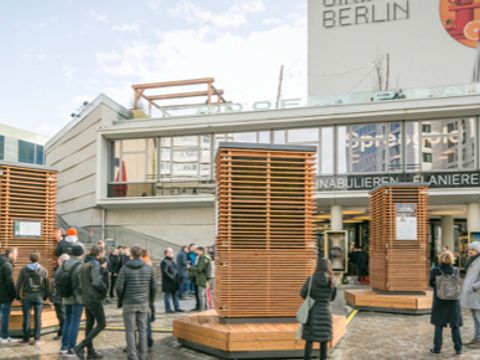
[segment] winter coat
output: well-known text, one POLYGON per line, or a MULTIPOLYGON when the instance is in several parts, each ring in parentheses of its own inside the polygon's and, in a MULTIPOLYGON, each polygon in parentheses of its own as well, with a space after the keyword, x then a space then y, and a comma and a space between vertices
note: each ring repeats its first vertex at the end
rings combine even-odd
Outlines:
POLYGON ((464 280, 462 292, 460 300, 461 306, 468 309, 473 309, 480 310, 480 256, 478 256, 469 266, 464 280))
POLYGON ((80 284, 82 291, 82 299, 85 304, 92 303, 101 302, 105 299, 108 292, 108 288, 103 279, 101 271, 99 262, 95 258, 88 256, 86 259, 86 263, 82 265, 80 273, 80 284))
POLYGON ((187 254, 188 260, 189 265, 194 266, 196 265, 198 255, 194 252, 190 252, 187 254))
POLYGON ((85 251, 85 246, 80 242, 78 241, 78 237, 76 236, 66 236, 65 239, 59 242, 55 251, 55 256, 59 257, 64 254, 72 255, 72 251, 73 247, 78 245, 82 247, 85 251))
MULTIPOLYGON (((63 263, 62 267, 64 268, 64 271, 70 271, 76 263, 81 263, 81 265, 78 265, 73 272, 71 282, 72 280, 73 295, 69 297, 62 299, 64 305, 79 305, 84 303, 83 300, 82 294, 81 279, 80 275, 83 264, 81 259, 74 257, 72 257, 63 263)), ((61 272, 61 268, 56 270, 61 272)))
POLYGON ((17 281, 16 290, 17 288, 17 300, 30 299, 38 299, 47 300, 49 297, 49 290, 48 271, 38 263, 30 263, 23 268, 20 272, 17 281))
POLYGON ((116 284, 116 291, 120 308, 123 305, 141 305, 146 304, 153 305, 155 298, 155 281, 153 268, 145 263, 142 259, 135 259, 127 262, 122 268, 119 273, 116 284))
POLYGON ((178 289, 178 271, 177 266, 174 260, 170 258, 165 257, 162 261, 160 265, 161 272, 162 276, 162 291, 166 293, 175 293, 178 289))
MULTIPOLYGON (((331 280, 326 273, 314 273, 312 283, 310 294, 310 297, 316 301, 310 311, 308 321, 303 327, 303 332, 302 337, 305 341, 322 342, 329 342, 332 338, 332 314, 330 304, 330 302, 334 300, 336 294, 336 290, 331 280)), ((303 299, 307 297, 310 278, 308 278, 303 287, 300 294, 303 299)))
POLYGON ((188 277, 188 271, 187 267, 188 263, 188 258, 187 254, 183 251, 182 251, 178 253, 177 258, 178 277, 180 278, 184 278, 188 277))
POLYGON ((459 300, 442 300, 438 298, 436 286, 436 277, 441 275, 440 269, 446 275, 451 275, 455 272, 459 277, 459 271, 451 266, 445 265, 441 265, 440 267, 436 267, 431 270, 429 282, 430 286, 434 289, 433 303, 431 315, 431 323, 432 325, 444 327, 448 325, 461 327, 463 323, 460 304, 459 300))
POLYGON ((116 274, 118 275, 122 266, 122 260, 120 257, 120 255, 111 255, 109 259, 109 272, 112 273, 116 274))
POLYGON ((369 258, 368 253, 363 250, 356 253, 355 260, 357 267, 359 277, 360 276, 368 276, 369 258))
POLYGON ((211 263, 211 259, 209 255, 204 254, 198 259, 198 263, 197 265, 192 267, 191 272, 191 276, 196 286, 207 287, 208 282, 209 280, 207 276, 207 267, 209 266, 213 266, 211 263))
POLYGON ((0 258, 0 304, 5 304, 10 303, 16 298, 16 294, 15 287, 13 279, 13 265, 6 255, 1 255, 0 258))

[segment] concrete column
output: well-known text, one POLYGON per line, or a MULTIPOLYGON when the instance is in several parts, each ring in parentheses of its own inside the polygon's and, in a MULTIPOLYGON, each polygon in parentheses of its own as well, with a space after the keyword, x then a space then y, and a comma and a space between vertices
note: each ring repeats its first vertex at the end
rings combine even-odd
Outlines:
POLYGON ((452 251, 454 250, 454 220, 453 216, 442 216, 441 219, 441 233, 442 247, 444 246, 448 246, 449 250, 452 251))
POLYGON ((337 205, 333 205, 331 208, 331 230, 343 230, 343 210, 342 206, 337 205))
POLYGON ((469 203, 467 206, 467 228, 469 232, 474 231, 480 231, 480 203, 469 203))

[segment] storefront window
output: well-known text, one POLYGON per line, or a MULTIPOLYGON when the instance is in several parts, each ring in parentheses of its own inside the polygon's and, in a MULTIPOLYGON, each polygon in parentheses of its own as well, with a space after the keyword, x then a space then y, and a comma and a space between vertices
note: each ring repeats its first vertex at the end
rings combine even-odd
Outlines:
MULTIPOLYGON (((405 168, 407 172, 412 171, 416 171, 420 170, 422 161, 423 153, 421 156, 419 151, 420 133, 420 124, 417 122, 406 122, 405 125, 405 160, 405 168)), ((431 158, 431 154, 430 152, 425 152, 430 155, 425 157, 431 158)), ((422 128, 425 129, 425 127, 422 128)))
POLYGON ((321 129, 321 139, 320 143, 321 149, 320 154, 321 152, 320 160, 320 174, 333 174, 334 170, 334 138, 333 133, 334 135, 333 127, 325 127, 321 129))

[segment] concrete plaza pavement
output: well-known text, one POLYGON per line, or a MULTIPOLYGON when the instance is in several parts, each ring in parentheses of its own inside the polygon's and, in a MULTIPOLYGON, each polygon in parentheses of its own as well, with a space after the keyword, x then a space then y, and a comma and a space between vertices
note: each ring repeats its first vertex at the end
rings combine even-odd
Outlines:
MULTIPOLYGON (((466 348, 463 355, 456 357, 450 337, 449 329, 444 330, 444 344, 442 355, 436 356, 429 353, 433 339, 433 326, 429 324, 430 315, 418 316, 361 312, 354 317, 349 326, 347 335, 343 339, 330 354, 330 360, 402 360, 413 359, 417 360, 430 359, 458 359, 467 360, 480 359, 480 349, 472 350, 466 348)), ((97 350, 103 354, 105 359, 114 360, 127 358, 123 350, 125 346, 124 333, 115 328, 122 325, 121 312, 113 305, 108 305, 106 309, 109 329, 103 332, 94 342, 97 350)), ((59 348, 59 342, 53 340, 53 334, 43 336, 43 343, 39 346, 22 345, 18 344, 11 346, 0 346, 0 359, 56 360, 63 358, 58 354, 59 348)), ((148 355, 148 359, 182 360, 213 360, 217 358, 182 347, 169 332, 154 333, 155 345, 153 351, 148 355)), ((173 319, 183 314, 163 314, 163 301, 158 301, 156 319, 153 328, 164 331, 171 328, 173 319)), ((466 342, 472 338, 473 330, 473 324, 469 312, 464 312, 464 326, 462 330, 462 338, 466 342)), ((339 291, 339 296, 333 305, 333 311, 338 314, 349 312, 343 300, 343 291, 339 291)), ((182 307, 188 310, 194 307, 193 299, 182 302, 182 307)), ((84 337, 81 331, 80 339, 84 337)))

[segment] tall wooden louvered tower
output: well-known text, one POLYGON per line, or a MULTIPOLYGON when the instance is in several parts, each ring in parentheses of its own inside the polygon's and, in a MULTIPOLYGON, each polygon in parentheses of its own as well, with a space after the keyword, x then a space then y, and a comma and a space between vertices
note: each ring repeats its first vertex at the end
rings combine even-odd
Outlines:
POLYGON ((242 144, 222 143, 220 147, 216 159, 218 206, 218 229, 216 245, 217 260, 216 269, 216 308, 219 315, 225 318, 264 317, 294 317, 301 302, 298 293, 308 275, 312 273, 315 265, 314 214, 315 148, 292 146, 253 146, 249 148, 242 144))
POLYGON ((347 302, 358 308, 390 312, 411 313, 428 313, 431 309, 431 293, 428 289, 429 257, 428 212, 428 186, 424 184, 401 183, 384 185, 373 190, 370 194, 370 211, 371 215, 369 247, 370 263, 370 279, 372 290, 366 291, 345 291, 347 302))
MULTIPOLYGON (((226 359, 257 358, 292 358, 303 354, 304 342, 295 338, 298 326, 294 318, 302 300, 299 293, 307 277, 313 272, 317 260, 314 223, 315 159, 316 147, 267 145, 236 143, 220 143, 216 159, 217 201, 217 229, 215 271, 215 310, 174 320, 174 334, 182 344, 226 359)), ((346 318, 341 316, 335 316, 332 346, 346 333, 346 318)))
MULTIPOLYGON (((57 172, 52 169, 40 166, 14 163, 0 162, 0 251, 3 252, 6 247, 17 247, 18 255, 14 276, 16 277, 23 266, 29 263, 28 256, 31 252, 36 251, 40 253, 42 265, 52 274, 54 265, 54 252, 56 244, 55 237, 56 222, 57 172)), ((22 315, 19 309, 14 308, 11 317, 10 332, 15 335, 19 335, 21 331, 21 325, 22 315)), ((58 324, 53 310, 47 307, 43 314, 43 327, 47 329, 58 324)))

